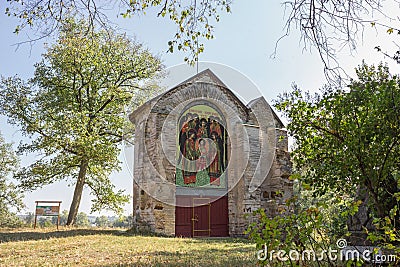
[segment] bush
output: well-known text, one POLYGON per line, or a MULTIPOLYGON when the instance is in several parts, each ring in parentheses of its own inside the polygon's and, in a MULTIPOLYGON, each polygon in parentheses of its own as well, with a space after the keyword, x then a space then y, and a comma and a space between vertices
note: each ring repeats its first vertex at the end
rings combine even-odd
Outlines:
MULTIPOLYGON (((275 217, 269 217, 263 209, 256 210, 253 215, 258 215, 258 221, 251 224, 246 232, 251 240, 256 243, 258 251, 257 255, 261 265, 278 266, 367 266, 367 262, 361 257, 353 260, 344 256, 343 247, 347 246, 346 238, 350 235, 346 225, 347 219, 357 213, 362 201, 353 201, 349 196, 345 202, 345 197, 329 193, 322 197, 315 198, 310 190, 299 191, 299 182, 295 190, 295 196, 287 202, 287 210, 292 213, 285 212, 275 217)), ((400 259, 400 232, 396 226, 396 220, 398 220, 398 209, 396 205, 387 218, 374 220, 376 230, 372 231, 365 228, 367 239, 372 242, 375 248, 373 254, 380 253, 395 256, 395 260, 384 262, 390 266, 398 266, 400 259)))
POLYGON ((298 180, 295 184, 294 196, 287 201, 287 211, 275 217, 269 217, 263 209, 256 210, 253 215, 258 215, 259 220, 251 224, 246 232, 251 240, 255 242, 258 250, 258 255, 261 265, 284 266, 328 266, 342 266, 343 262, 338 261, 339 254, 336 242, 347 235, 346 220, 349 215, 357 210, 357 205, 351 205, 335 194, 329 193, 321 197, 313 197, 313 193, 306 184, 301 186, 298 180))

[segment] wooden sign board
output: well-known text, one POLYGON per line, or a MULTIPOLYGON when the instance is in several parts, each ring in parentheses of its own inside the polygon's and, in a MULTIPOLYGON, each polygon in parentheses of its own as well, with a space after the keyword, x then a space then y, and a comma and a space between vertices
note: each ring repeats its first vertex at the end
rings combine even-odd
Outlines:
POLYGON ((41 216, 58 216, 59 214, 59 206, 36 206, 36 215, 41 216))
POLYGON ((60 216, 60 209, 61 201, 35 201, 36 205, 35 214, 35 219, 34 228, 36 228, 37 220, 37 216, 56 216, 58 217, 57 222, 57 230, 59 226, 60 216), (56 204, 54 205, 39 205, 39 203, 45 203, 56 204))

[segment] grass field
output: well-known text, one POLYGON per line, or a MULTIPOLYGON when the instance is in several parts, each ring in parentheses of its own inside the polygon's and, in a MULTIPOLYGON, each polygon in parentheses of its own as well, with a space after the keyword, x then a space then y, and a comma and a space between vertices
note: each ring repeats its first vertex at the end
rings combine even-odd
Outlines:
POLYGON ((60 229, 60 231, 53 229, 38 230, 28 229, 10 230, 0 229, 0 266, 136 266, 256 266, 255 245, 243 239, 232 239, 228 238, 220 239, 195 239, 143 236, 131 234, 123 230, 73 229, 60 229))

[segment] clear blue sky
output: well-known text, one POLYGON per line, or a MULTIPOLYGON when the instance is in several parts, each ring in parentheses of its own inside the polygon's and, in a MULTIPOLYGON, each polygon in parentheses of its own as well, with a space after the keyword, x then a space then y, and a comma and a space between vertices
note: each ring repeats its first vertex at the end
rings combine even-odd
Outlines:
MULTIPOLYGON (((291 35, 279 43, 275 59, 270 57, 273 52, 278 39, 283 33, 284 21, 284 10, 279 1, 249 0, 245 1, 234 1, 232 8, 232 14, 223 14, 220 22, 216 24, 215 34, 216 38, 205 43, 205 51, 200 57, 201 61, 217 62, 234 68, 250 78, 258 87, 269 103, 283 92, 289 90, 293 82, 306 90, 315 91, 325 83, 322 65, 315 50, 308 50, 304 51, 297 32, 293 29, 291 35)), ((4 76, 18 75, 24 78, 32 77, 34 63, 39 61, 43 51, 43 42, 38 42, 32 46, 28 44, 22 45, 17 49, 16 43, 27 40, 26 32, 16 35, 12 33, 17 21, 5 16, 2 10, 0 17, 0 33, 2 37, 0 44, 0 74, 4 76)), ((167 53, 167 43, 174 35, 176 27, 166 19, 156 17, 150 11, 145 17, 127 19, 112 17, 111 19, 131 36, 143 43, 162 58, 166 67, 174 66, 183 62, 183 53, 167 53)), ((352 55, 345 49, 340 54, 340 61, 345 69, 354 76, 352 69, 364 59, 369 63, 377 63, 384 60, 382 56, 374 51, 373 47, 382 43, 382 39, 373 32, 365 32, 364 43, 360 44, 359 53, 352 55)), ((68 182, 60 182, 26 195, 25 202, 28 211, 34 211, 34 200, 63 200, 62 209, 69 209, 70 202, 73 194, 73 187, 68 187, 68 182)), ((112 174, 112 179, 118 188, 126 189, 127 193, 132 194, 132 178, 126 164, 123 164, 123 172, 112 174)), ((14 142, 16 146, 22 138, 18 130, 7 124, 5 118, 0 118, 1 131, 7 142, 14 142)), ((79 210, 89 213, 90 209, 90 196, 86 189, 79 210)), ((26 164, 35 158, 31 156, 23 159, 22 164, 26 164)), ((126 215, 132 212, 131 203, 126 208, 126 215)), ((120 160, 125 161, 124 154, 130 157, 130 151, 125 151, 120 160)), ((392 65, 392 72, 398 72, 398 66, 392 65)), ((44 40, 45 43, 52 40, 44 40)), ((110 214, 105 212, 101 214, 110 214)))

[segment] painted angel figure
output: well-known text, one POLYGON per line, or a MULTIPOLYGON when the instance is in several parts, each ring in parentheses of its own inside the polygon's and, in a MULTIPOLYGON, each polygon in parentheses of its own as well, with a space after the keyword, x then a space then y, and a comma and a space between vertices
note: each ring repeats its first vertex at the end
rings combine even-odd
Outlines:
POLYGON ((208 123, 206 119, 205 118, 201 118, 203 119, 200 119, 200 123, 199 127, 197 131, 197 137, 200 138, 208 138, 208 125, 207 125, 208 123))
POLYGON ((190 129, 188 133, 188 137, 185 142, 183 152, 183 156, 184 158, 182 164, 184 175, 184 183, 186 184, 195 183, 196 181, 196 160, 198 156, 197 150, 196 147, 196 133, 194 129, 190 129))
POLYGON ((215 117, 211 119, 210 126, 210 131, 211 133, 214 132, 220 137, 222 136, 222 132, 220 124, 215 117))
POLYGON ((211 132, 211 137, 213 149, 210 149, 209 157, 211 158, 209 160, 210 162, 209 168, 210 184, 218 185, 220 184, 219 177, 221 176, 222 172, 222 154, 223 156, 221 143, 218 135, 217 132, 211 132))

